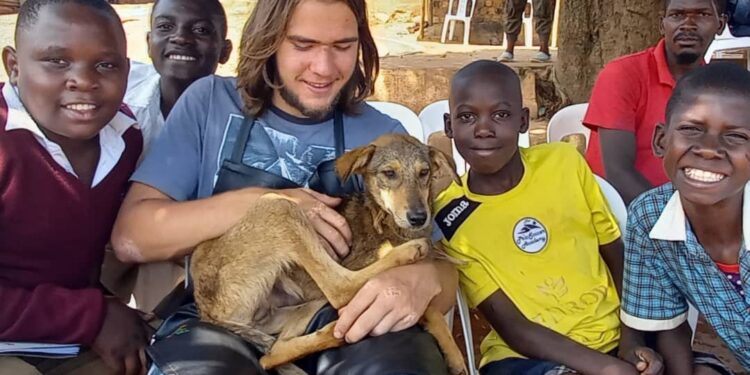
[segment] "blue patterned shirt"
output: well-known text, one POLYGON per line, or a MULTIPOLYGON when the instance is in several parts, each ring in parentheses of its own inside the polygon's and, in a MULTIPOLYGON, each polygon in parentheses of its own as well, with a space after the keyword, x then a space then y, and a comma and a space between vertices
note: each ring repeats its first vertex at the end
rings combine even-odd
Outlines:
MULTIPOLYGON (((686 320, 689 302, 701 312, 745 368, 750 368, 750 295, 741 295, 705 251, 692 230, 683 210, 678 192, 669 183, 641 195, 631 204, 625 238, 625 262, 623 296, 621 310, 622 322, 632 328, 644 331, 660 331, 674 329, 686 320)), ((739 256, 740 274, 743 285, 750 285, 750 255, 743 245, 739 256)), ((750 199, 745 199, 743 209, 743 238, 750 238, 750 199)), ((744 194, 746 198, 750 192, 750 185, 746 185, 744 194)))

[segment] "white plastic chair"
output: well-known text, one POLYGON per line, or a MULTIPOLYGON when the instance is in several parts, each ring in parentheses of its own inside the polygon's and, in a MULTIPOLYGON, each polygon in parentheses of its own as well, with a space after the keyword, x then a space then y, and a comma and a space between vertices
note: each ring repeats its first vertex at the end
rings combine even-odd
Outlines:
POLYGON ((457 0, 457 9, 455 13, 453 13, 453 0, 449 0, 449 6, 444 21, 441 36, 441 43, 445 43, 449 28, 449 40, 452 40, 454 36, 455 26, 455 22, 464 22, 464 39, 463 44, 468 46, 471 26, 471 21, 476 5, 476 0, 471 0, 471 7, 467 14, 467 9, 469 0, 457 0))
POLYGON ((607 181, 603 178, 595 174, 594 176, 609 205, 610 209, 618 223, 621 232, 624 233, 626 228, 627 220, 627 209, 624 201, 617 190, 607 181))
POLYGON ((411 135, 423 142, 427 139, 423 136, 422 125, 418 116, 409 108, 400 104, 390 102, 368 101, 367 103, 382 113, 387 115, 399 121, 407 131, 411 135))
MULTIPOLYGON (((522 16, 522 24, 524 35, 524 47, 533 47, 533 6, 531 0, 527 0, 527 3, 530 8, 529 16, 527 18, 525 10, 523 13, 522 16)), ((506 48, 508 43, 507 34, 505 34, 503 41, 502 48, 506 48)))
POLYGON ((474 351, 473 336, 471 326, 471 320, 469 308, 463 293, 459 288, 457 292, 457 307, 459 310, 459 314, 464 335, 464 341, 467 359, 467 366, 469 371, 469 375, 478 375, 479 371, 476 367, 476 355, 474 351))
MULTIPOLYGON (((444 122, 443 115, 450 112, 448 100, 440 100, 428 105, 420 111, 419 116, 423 129, 424 137, 425 141, 432 133, 444 130, 444 122)), ((528 131, 519 135, 518 145, 527 149, 530 145, 530 140, 528 131)), ((457 157, 457 152, 454 152, 454 157, 457 157)))
POLYGON ((704 59, 708 64, 713 57, 714 53, 719 51, 737 49, 750 49, 750 37, 735 37, 731 35, 728 27, 725 27, 724 31, 714 39, 714 40, 707 50, 704 59))
POLYGON ((588 107, 588 103, 582 103, 568 106, 561 109, 553 115, 549 123, 547 131, 547 143, 559 141, 566 135, 580 133, 584 135, 586 140, 586 146, 588 146, 590 135, 590 129, 584 126, 582 122, 588 107))

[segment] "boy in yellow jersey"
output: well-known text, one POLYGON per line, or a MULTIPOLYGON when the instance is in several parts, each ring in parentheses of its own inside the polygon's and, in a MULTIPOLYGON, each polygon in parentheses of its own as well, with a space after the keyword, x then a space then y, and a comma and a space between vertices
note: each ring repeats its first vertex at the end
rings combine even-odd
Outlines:
POLYGON ((445 114, 445 131, 470 166, 461 186, 454 183, 436 199, 436 221, 444 236, 443 243, 451 255, 467 262, 460 267, 462 288, 472 306, 477 306, 494 330, 482 341, 480 370, 483 375, 536 375, 579 373, 590 374, 657 374, 662 369, 659 357, 649 348, 634 347, 629 354, 640 359, 631 364, 615 357, 620 331, 618 292, 622 281, 623 251, 619 228, 593 175, 582 156, 571 145, 558 143, 518 149, 518 134, 527 130, 529 110, 522 107, 520 81, 515 72, 503 64, 491 61, 477 61, 461 69, 451 81, 450 114, 445 114))

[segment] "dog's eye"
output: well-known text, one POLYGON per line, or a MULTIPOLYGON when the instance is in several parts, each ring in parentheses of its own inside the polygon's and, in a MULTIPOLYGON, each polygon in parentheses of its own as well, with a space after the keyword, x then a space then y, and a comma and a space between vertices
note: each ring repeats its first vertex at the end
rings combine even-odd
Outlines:
POLYGON ((396 176, 396 172, 392 170, 385 170, 381 172, 385 177, 390 178, 395 178, 396 176))
POLYGON ((421 171, 420 169, 419 176, 422 177, 427 177, 429 175, 430 171, 429 169, 422 169, 421 171))

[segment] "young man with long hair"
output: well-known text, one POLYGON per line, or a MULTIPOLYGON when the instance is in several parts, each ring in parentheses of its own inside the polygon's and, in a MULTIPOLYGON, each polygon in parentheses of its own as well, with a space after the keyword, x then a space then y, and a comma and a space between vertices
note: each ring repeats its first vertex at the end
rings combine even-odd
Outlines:
MULTIPOLYGON (((368 26, 365 0, 271 0, 259 2, 243 29, 237 79, 212 76, 196 81, 176 102, 164 129, 132 179, 133 183, 120 212, 112 238, 118 258, 132 262, 149 262, 180 258, 191 253, 197 244, 223 234, 242 217, 259 196, 272 190, 290 197, 304 209, 321 238, 329 243, 331 257, 340 258, 347 255, 352 234, 344 218, 333 209, 339 202, 336 189, 317 188, 317 181, 326 179, 326 168, 320 168, 343 151, 365 144, 387 132, 406 132, 400 124, 364 103, 364 99, 372 93, 379 66, 377 50, 368 26)), ((432 338, 414 325, 432 300, 446 311, 452 304, 458 277, 450 264, 425 262, 393 269, 370 281, 339 314, 335 333, 353 344, 306 360, 298 365, 313 374, 385 374, 389 373, 446 374, 446 366, 432 338)), ((238 361, 222 360, 236 354, 238 338, 222 332, 214 355, 207 359, 206 349, 187 344, 176 350, 167 348, 169 342, 189 342, 192 335, 213 328, 188 324, 188 329, 172 336, 168 329, 161 329, 166 339, 157 341, 149 352, 157 366, 180 370, 201 366, 201 373, 244 373, 258 361, 249 353, 238 361)), ((336 319, 336 311, 329 308, 319 312, 310 324, 310 330, 336 319)), ((176 315, 194 318, 194 307, 190 305, 179 310, 176 315)))

